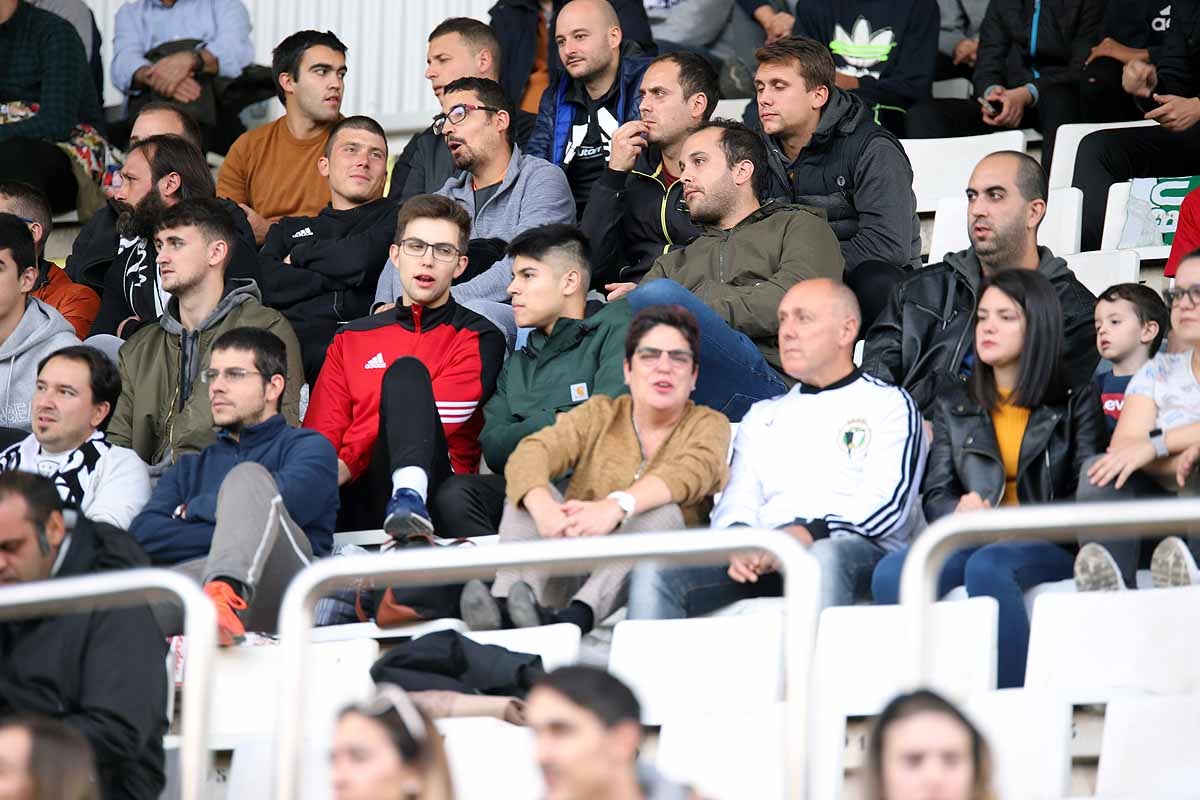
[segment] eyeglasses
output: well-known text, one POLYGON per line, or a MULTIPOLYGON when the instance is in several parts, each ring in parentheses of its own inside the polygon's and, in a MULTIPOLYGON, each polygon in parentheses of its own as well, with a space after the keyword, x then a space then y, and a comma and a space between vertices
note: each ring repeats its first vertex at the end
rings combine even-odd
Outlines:
POLYGON ((215 382, 218 377, 224 377, 229 383, 238 383, 245 379, 248 375, 261 375, 261 372, 234 367, 222 370, 212 369, 208 369, 201 371, 199 376, 202 383, 209 384, 215 382))
POLYGON ((472 104, 459 104, 452 107, 449 112, 437 114, 433 119, 432 127, 435 135, 441 135, 447 121, 456 125, 464 121, 469 112, 478 110, 493 113, 499 112, 501 109, 494 107, 472 104))
POLYGON ((453 245, 442 243, 430 244, 418 238, 406 238, 399 242, 402 251, 405 255, 415 258, 422 258, 428 249, 432 248, 434 260, 444 262, 455 261, 463 252, 453 245))
POLYGON ((634 353, 635 358, 643 365, 650 366, 657 364, 665 353, 672 367, 682 368, 692 366, 694 355, 688 350, 666 350, 650 347, 638 347, 634 353))
POLYGON ((1192 306, 1196 307, 1200 307, 1200 284, 1196 284, 1186 287, 1178 287, 1164 290, 1163 295, 1164 299, 1169 307, 1173 307, 1178 304, 1184 296, 1188 297, 1192 306))

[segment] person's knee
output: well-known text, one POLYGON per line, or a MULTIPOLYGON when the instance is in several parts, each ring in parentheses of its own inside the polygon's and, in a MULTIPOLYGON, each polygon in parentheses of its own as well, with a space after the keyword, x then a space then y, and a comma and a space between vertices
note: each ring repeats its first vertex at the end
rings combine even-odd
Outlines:
POLYGON ((1003 546, 985 546, 974 553, 967 559, 964 569, 964 582, 969 594, 982 594, 993 595, 1000 587, 1013 584, 1013 559, 1003 546))
POLYGON ((1077 502, 1089 502, 1104 499, 1111 496, 1112 491, 1111 486, 1096 486, 1091 483, 1088 473, 1091 468, 1104 455, 1095 455, 1086 460, 1081 467, 1076 487, 1075 498, 1077 502))
POLYGON ((689 291, 672 279, 661 278, 642 283, 630 293, 629 300, 632 305, 638 308, 654 305, 661 305, 678 303, 683 295, 690 295, 689 291))
POLYGON ((677 504, 671 503, 648 511, 630 518, 622 528, 627 532, 666 531, 681 530, 686 526, 681 509, 677 504))
POLYGON ((278 487, 271 473, 262 465, 256 462, 247 461, 239 464, 229 471, 221 483, 218 502, 230 492, 235 492, 243 494, 252 492, 257 493, 265 492, 274 496, 279 493, 278 487))
POLYGON ((428 369, 420 359, 412 356, 403 356, 395 360, 385 371, 383 382, 385 388, 392 384, 410 385, 414 382, 432 383, 432 380, 428 369))

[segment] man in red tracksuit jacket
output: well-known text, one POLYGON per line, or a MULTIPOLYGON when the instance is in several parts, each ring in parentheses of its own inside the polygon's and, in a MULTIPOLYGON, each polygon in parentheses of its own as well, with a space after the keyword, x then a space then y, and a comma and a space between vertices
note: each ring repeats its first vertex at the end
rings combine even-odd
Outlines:
POLYGON ((394 308, 346 325, 334 336, 311 397, 303 425, 324 434, 336 447, 342 499, 339 530, 384 527, 394 538, 428 537, 435 531, 425 501, 450 474, 477 473, 480 457, 479 435, 483 422, 483 405, 493 392, 505 353, 505 338, 488 320, 456 303, 450 293, 451 282, 466 269, 471 218, 456 202, 440 196, 420 195, 410 199, 398 212, 395 243, 390 247, 390 260, 400 274, 403 300, 394 308))

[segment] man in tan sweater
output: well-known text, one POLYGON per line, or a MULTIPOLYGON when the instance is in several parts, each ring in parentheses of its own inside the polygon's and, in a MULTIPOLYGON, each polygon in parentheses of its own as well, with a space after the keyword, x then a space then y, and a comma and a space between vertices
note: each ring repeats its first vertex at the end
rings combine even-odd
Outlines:
POLYGON ((316 216, 330 201, 329 185, 315 167, 323 152, 331 127, 339 120, 346 71, 345 46, 332 32, 303 31, 288 36, 274 49, 272 66, 278 99, 286 108, 284 117, 241 135, 232 145, 218 174, 217 195, 237 202, 246 213, 259 244, 264 241, 268 227, 283 216, 316 216))

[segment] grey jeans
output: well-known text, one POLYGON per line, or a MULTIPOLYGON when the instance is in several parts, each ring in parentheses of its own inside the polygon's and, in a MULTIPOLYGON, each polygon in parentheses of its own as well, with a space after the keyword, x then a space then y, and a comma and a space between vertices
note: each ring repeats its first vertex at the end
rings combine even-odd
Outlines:
MULTIPOLYGON (((628 590, 628 574, 635 564, 631 561, 615 561, 594 571, 585 578, 573 577, 552 577, 544 571, 530 567, 509 567, 499 569, 492 590, 493 597, 506 598, 514 582, 524 581, 532 588, 540 603, 553 608, 563 608, 572 601, 584 602, 591 609, 597 625, 625 603, 628 590)), ((684 527, 683 515, 676 504, 668 504, 630 517, 613 535, 679 530, 684 527)), ((527 511, 506 503, 499 529, 500 543, 538 540, 540 536, 532 517, 527 511)), ((562 495, 551 486, 551 491, 557 502, 562 502, 562 495)))
MULTIPOLYGON (((314 559, 309 540, 280 503, 278 514, 272 513, 272 501, 279 496, 279 490, 269 471, 260 464, 244 461, 229 472, 221 484, 217 504, 217 521, 208 557, 176 564, 173 569, 194 578, 202 585, 216 578, 225 577, 235 579, 246 587, 248 608, 244 615, 247 630, 270 632, 276 631, 280 602, 287 585, 294 575, 314 559)), ((182 632, 182 615, 178 607, 167 607, 172 616, 159 617, 167 636, 182 632)))

